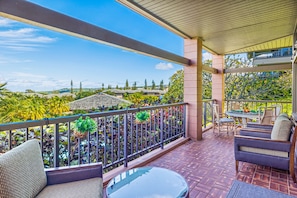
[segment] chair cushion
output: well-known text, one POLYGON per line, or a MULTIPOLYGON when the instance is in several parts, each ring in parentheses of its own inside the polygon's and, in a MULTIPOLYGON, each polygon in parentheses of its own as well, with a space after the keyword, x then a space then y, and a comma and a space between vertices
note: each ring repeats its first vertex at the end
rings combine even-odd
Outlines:
POLYGON ((292 124, 291 120, 290 120, 284 116, 279 116, 276 120, 273 127, 271 134, 271 139, 273 140, 277 140, 288 141, 291 131, 292 124))
POLYGON ((44 171, 44 167, 41 155, 41 152, 38 140, 30 140, 13 149, 0 156, 0 187, 1 197, 8 198, 30 197, 34 197, 45 187, 47 182, 46 175, 44 171))
POLYGON ((221 123, 230 123, 234 122, 234 119, 230 118, 222 118, 218 121, 221 123))
POLYGON ((284 117, 289 119, 289 117, 287 113, 282 113, 277 116, 279 117, 284 117))
POLYGON ((284 151, 280 151, 265 149, 250 147, 244 146, 240 146, 239 150, 253 153, 255 153, 269 155, 280 157, 286 157, 286 159, 289 155, 289 153, 284 151))
POLYGON ((68 198, 73 198, 78 197, 76 198, 89 197, 96 197, 100 198, 103 197, 102 192, 103 191, 102 178, 91 178, 93 179, 89 179, 78 181, 60 184, 46 186, 37 196, 37 198, 55 198, 59 197, 68 198))

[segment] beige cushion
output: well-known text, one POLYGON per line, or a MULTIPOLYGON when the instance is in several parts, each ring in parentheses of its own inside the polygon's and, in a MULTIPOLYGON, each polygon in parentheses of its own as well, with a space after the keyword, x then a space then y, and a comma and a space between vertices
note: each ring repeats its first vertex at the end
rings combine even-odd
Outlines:
POLYGON ((53 185, 47 186, 38 194, 37 198, 55 198, 59 197, 68 198, 92 198, 96 197, 97 198, 101 198, 103 197, 102 193, 103 189, 102 182, 102 178, 91 178, 93 179, 88 179, 79 181, 53 185))
POLYGON ((252 147, 240 146, 240 150, 243 151, 255 153, 269 155, 281 157, 288 157, 290 153, 282 151, 278 151, 266 149, 256 148, 252 147))
POLYGON ((289 136, 291 131, 292 123, 289 119, 283 116, 279 116, 276 120, 273 127, 271 134, 271 139, 274 140, 280 140, 287 141, 289 140, 289 136))
POLYGON ((288 114, 286 113, 282 113, 277 116, 279 117, 284 117, 289 118, 288 114))
POLYGON ((15 148, 0 156, 0 186, 1 198, 6 198, 34 197, 45 187, 47 182, 46 175, 44 171, 44 167, 41 155, 41 152, 38 140, 30 140, 26 142, 15 148))

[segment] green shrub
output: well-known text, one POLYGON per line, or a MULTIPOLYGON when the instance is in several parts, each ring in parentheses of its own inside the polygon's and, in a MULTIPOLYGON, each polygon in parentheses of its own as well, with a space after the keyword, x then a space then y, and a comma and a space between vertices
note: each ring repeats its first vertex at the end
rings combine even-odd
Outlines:
POLYGON ((144 122, 148 121, 148 120, 150 117, 150 113, 147 111, 140 111, 142 112, 137 112, 136 115, 136 121, 141 123, 144 122))
POLYGON ((83 134, 83 133, 90 132, 91 134, 95 132, 97 129, 97 124, 92 118, 88 117, 88 116, 84 118, 82 116, 73 123, 75 123, 74 128, 77 131, 83 134))

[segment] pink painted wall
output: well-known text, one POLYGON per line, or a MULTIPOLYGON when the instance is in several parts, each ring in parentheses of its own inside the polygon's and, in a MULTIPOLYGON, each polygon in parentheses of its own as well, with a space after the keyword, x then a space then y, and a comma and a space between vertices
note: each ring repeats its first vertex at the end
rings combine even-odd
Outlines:
POLYGON ((202 140, 202 41, 198 39, 184 39, 184 57, 191 59, 193 65, 184 67, 184 101, 188 103, 188 107, 187 112, 188 123, 187 127, 188 135, 191 139, 198 140, 202 140))
POLYGON ((216 74, 212 74, 212 99, 216 99, 217 103, 218 103, 220 108, 220 112, 224 112, 222 111, 222 107, 224 107, 224 97, 225 99, 224 90, 224 76, 223 72, 224 66, 224 56, 220 55, 213 55, 213 63, 212 67, 218 69, 218 73, 216 74))

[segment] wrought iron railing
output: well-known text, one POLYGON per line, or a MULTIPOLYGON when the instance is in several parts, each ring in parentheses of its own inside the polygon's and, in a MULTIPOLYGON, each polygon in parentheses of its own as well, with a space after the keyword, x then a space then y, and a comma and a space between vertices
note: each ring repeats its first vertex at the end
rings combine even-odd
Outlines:
POLYGON ((208 99, 210 100, 203 100, 203 119, 202 117, 203 128, 205 128, 209 125, 213 123, 212 121, 213 117, 213 108, 214 100, 208 99))
POLYGON ((230 100, 226 100, 226 105, 225 107, 227 111, 237 109, 242 109, 244 105, 245 106, 246 106, 251 110, 258 110, 262 108, 272 107, 276 106, 280 106, 281 108, 281 113, 286 113, 290 115, 292 114, 292 102, 290 101, 280 101, 262 100, 239 100, 234 99, 230 100))
MULTIPOLYGON (((46 168, 72 165, 89 163, 102 161, 105 171, 107 171, 124 164, 126 167, 129 162, 157 148, 162 148, 168 143, 186 135, 186 103, 179 103, 177 104, 165 105, 128 109, 95 113, 55 118, 14 123, 0 124, 0 153, 3 153, 19 145, 29 139, 36 138, 40 140, 44 162, 46 168), (98 130, 94 133, 89 135, 85 138, 75 138, 72 126, 75 120, 81 116, 88 116, 94 119, 98 125, 98 130), (149 121, 143 123, 137 123, 135 119, 136 113, 141 111, 148 111, 150 115, 149 121)), ((282 112, 290 113, 292 106, 291 101, 274 101, 252 100, 226 100, 226 110, 234 109, 234 104, 237 103, 242 107, 246 102, 250 109, 254 109, 276 105, 282 106, 282 112)), ((213 100, 203 100, 203 128, 212 123, 212 108, 213 100)))
POLYGON ((186 124, 186 103, 177 103, 179 104, 164 105, 104 112, 39 120, 16 123, 0 124, 0 154, 19 145, 29 139, 36 138, 40 140, 44 162, 46 168, 82 164, 101 161, 103 164, 103 168, 107 171, 123 164, 127 166, 128 162, 157 148, 163 148, 164 144, 168 143, 186 135, 185 128, 186 124), (85 138, 75 138, 72 125, 76 119, 81 116, 88 116, 96 120, 99 129, 94 133, 89 135, 85 138), (148 111, 150 115, 149 119, 143 123, 136 123, 135 116, 138 111, 148 111))

